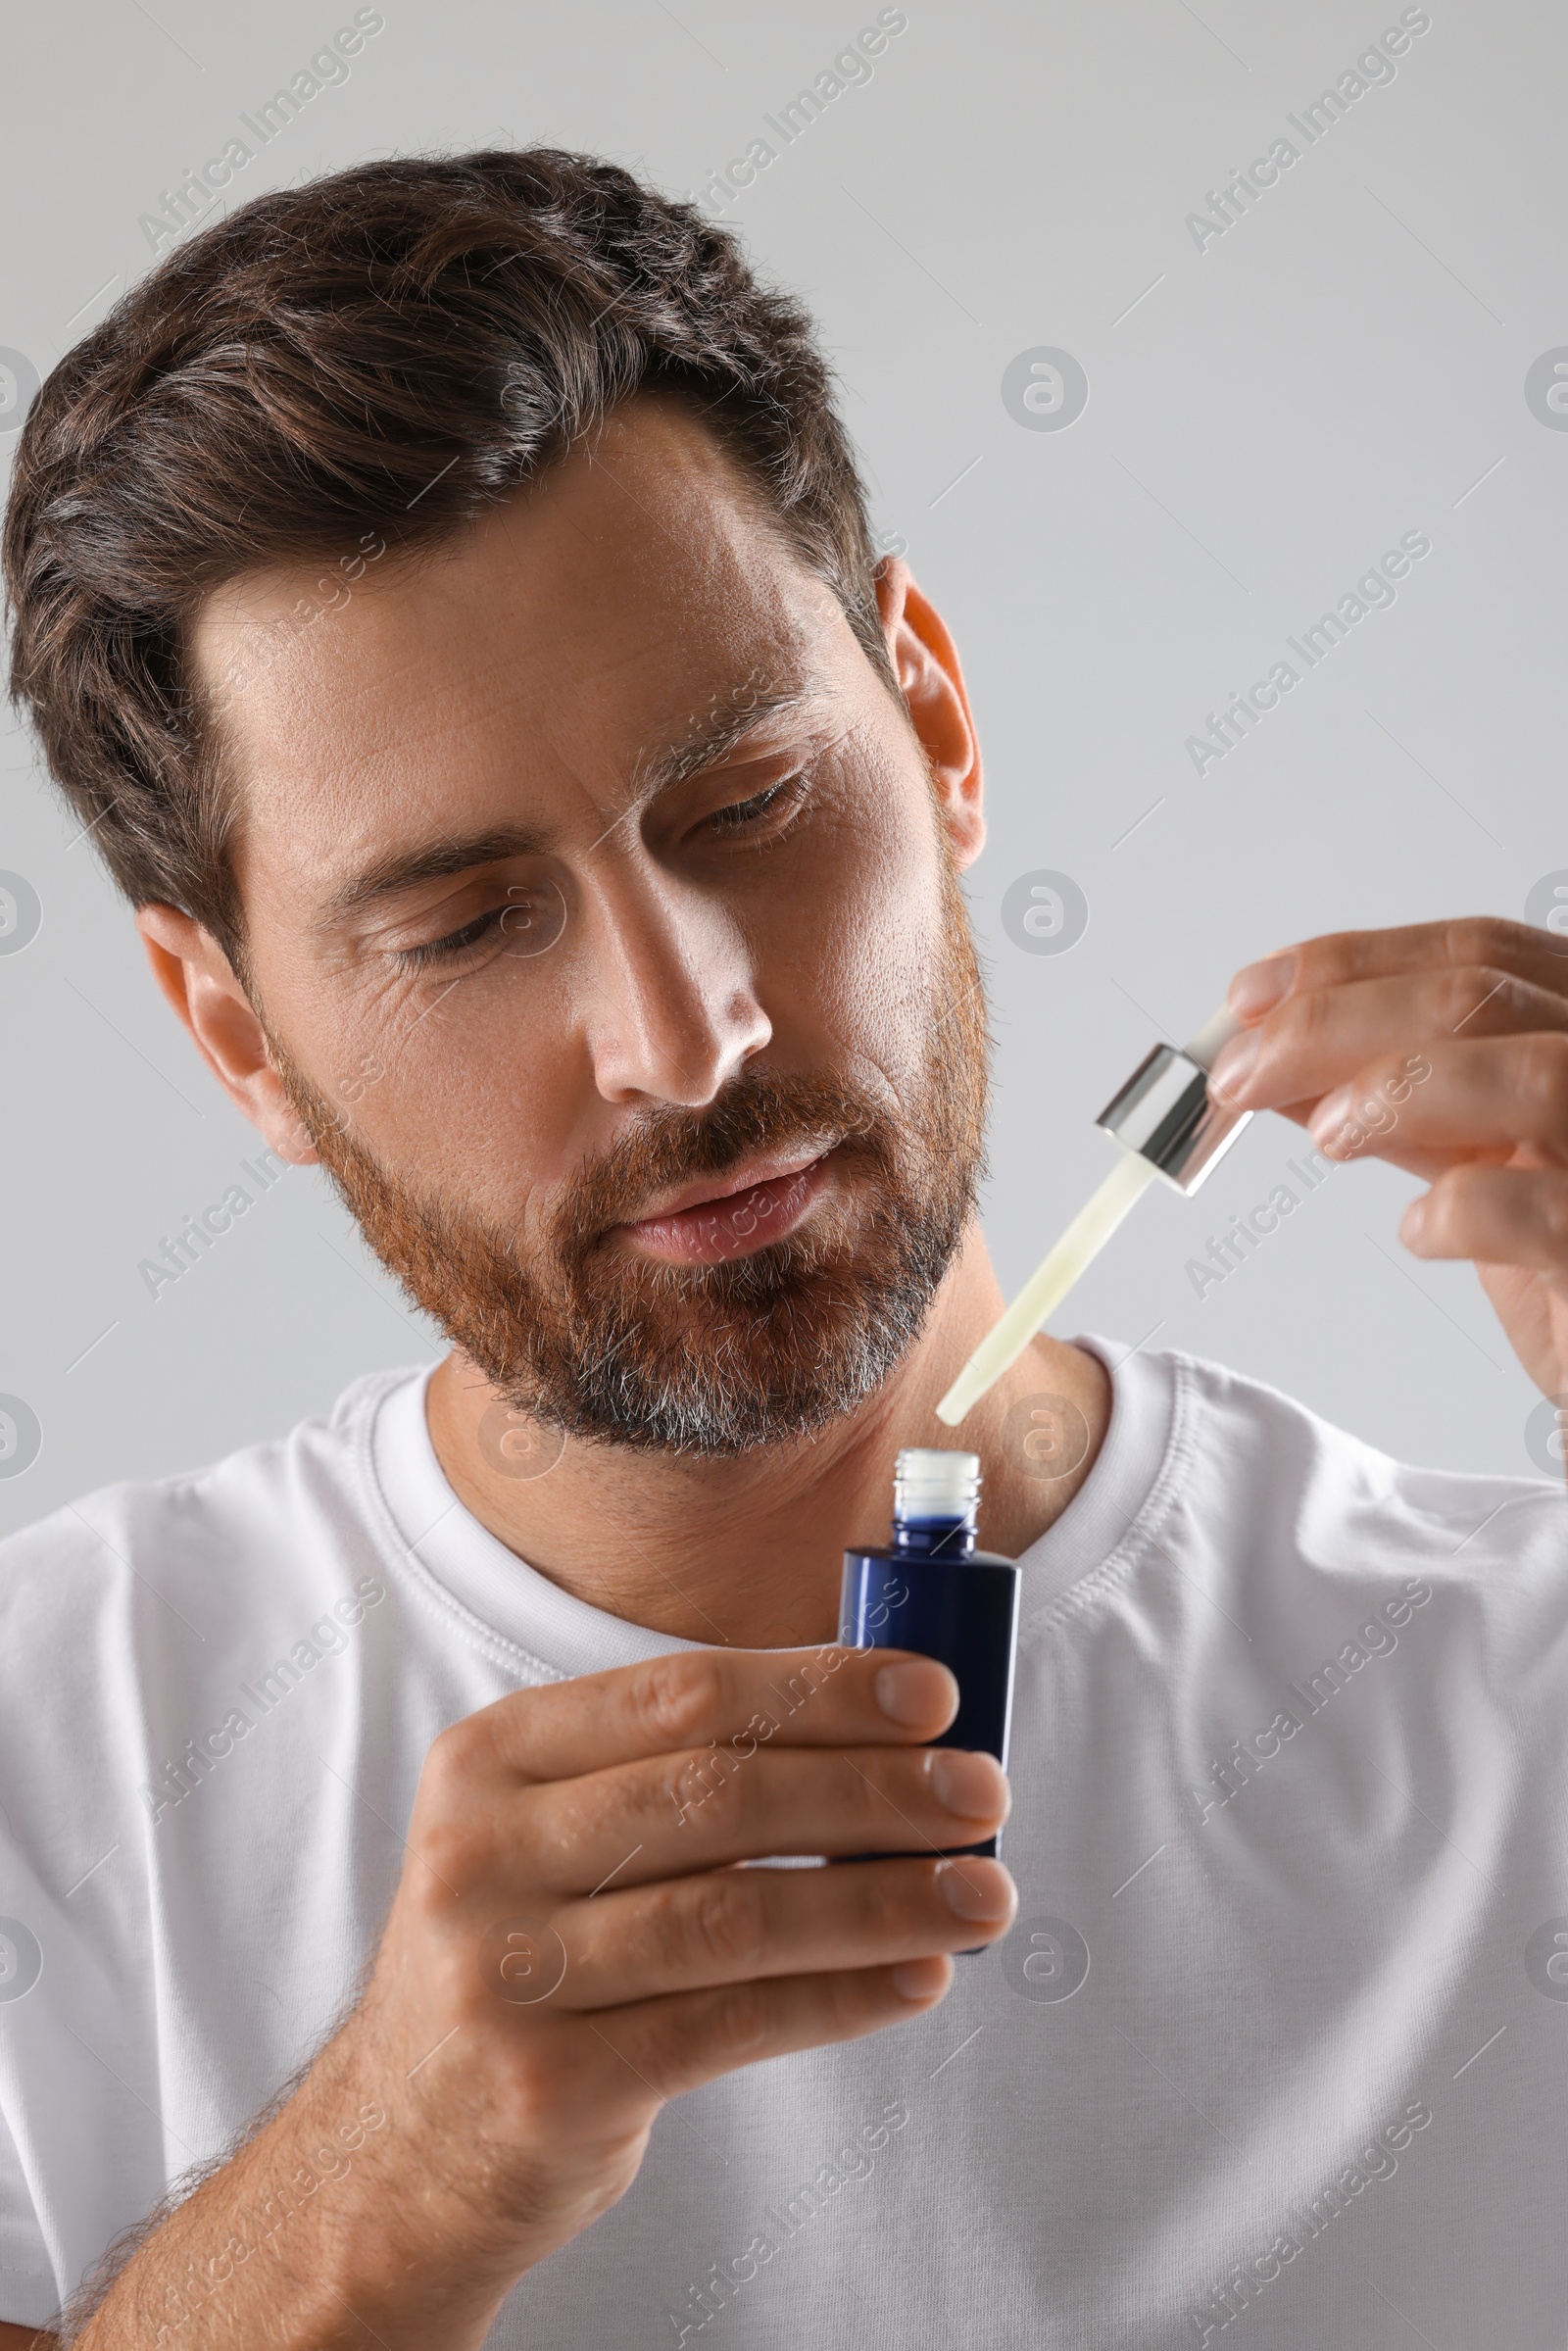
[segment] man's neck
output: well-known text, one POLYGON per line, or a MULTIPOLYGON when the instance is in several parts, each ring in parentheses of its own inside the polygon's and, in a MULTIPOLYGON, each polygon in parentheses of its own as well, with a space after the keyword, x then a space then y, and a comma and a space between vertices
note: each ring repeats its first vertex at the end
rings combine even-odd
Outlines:
POLYGON ((983 1477, 980 1545, 1015 1557, 1058 1516, 1088 1474, 1108 1423, 1111 1386, 1102 1366, 1084 1351, 1042 1336, 955 1431, 936 1419, 935 1405, 1004 1304, 977 1226, 973 1224, 913 1349, 876 1395, 808 1443, 777 1445, 718 1463, 572 1442, 543 1477, 510 1477, 494 1468, 479 1441, 479 1423, 498 1398, 469 1362, 454 1353, 439 1366, 428 1391, 428 1422, 438 1460, 459 1497, 488 1530, 545 1577, 587 1603, 659 1632, 701 1641, 754 1647, 804 1645, 835 1637, 842 1550, 887 1538, 895 1457, 905 1445, 961 1447, 980 1454, 983 1477))

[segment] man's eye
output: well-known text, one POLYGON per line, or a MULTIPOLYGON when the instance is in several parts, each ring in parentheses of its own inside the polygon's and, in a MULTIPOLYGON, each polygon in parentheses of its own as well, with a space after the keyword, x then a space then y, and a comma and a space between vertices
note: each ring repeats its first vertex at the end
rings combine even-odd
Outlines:
POLYGON ((497 906, 467 924, 440 939, 399 951, 398 961, 406 971, 416 971, 429 967, 438 962, 459 956, 485 938, 501 921, 508 909, 507 906, 497 906))
MULTIPOLYGON (((788 814, 808 796, 812 780, 808 772, 799 771, 748 799, 711 811, 703 821, 712 834, 733 835, 788 814)), ((468 923, 439 939, 398 951, 397 961, 405 972, 415 972, 459 958, 486 939, 514 908, 510 904, 492 907, 468 923)))
POLYGON ((705 821, 710 830, 718 833, 741 831, 769 817, 786 813, 805 799, 809 791, 810 777, 800 771, 749 799, 711 811, 705 821))

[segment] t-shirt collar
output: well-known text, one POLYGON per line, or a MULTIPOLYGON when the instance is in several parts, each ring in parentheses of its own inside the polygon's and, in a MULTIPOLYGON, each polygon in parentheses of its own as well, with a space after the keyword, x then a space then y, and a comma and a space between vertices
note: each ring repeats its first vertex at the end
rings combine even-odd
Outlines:
MULTIPOLYGON (((460 1622, 482 1646, 503 1652, 526 1680, 570 1678, 703 1644, 643 1627, 580 1600, 532 1567, 490 1532, 462 1504, 440 1466, 428 1429, 426 1402, 430 1372, 409 1376, 382 1392, 370 1434, 370 1472, 398 1538, 400 1568, 418 1586, 424 1599, 460 1622)), ((1076 1341, 1103 1362, 1113 1381, 1109 1427, 1090 1474, 1065 1511, 1021 1556, 1026 1618, 1054 1601, 1116 1550, 1151 1495, 1169 1443, 1173 1391, 1172 1358, 1130 1350, 1101 1337, 1085 1336, 1076 1341)))

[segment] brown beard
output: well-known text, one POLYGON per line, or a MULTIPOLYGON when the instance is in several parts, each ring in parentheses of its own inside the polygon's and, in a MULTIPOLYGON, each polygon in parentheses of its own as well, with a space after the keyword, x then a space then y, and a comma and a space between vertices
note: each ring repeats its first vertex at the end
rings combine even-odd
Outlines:
POLYGON ((380 1164, 272 1039, 279 1075, 335 1187, 379 1260, 510 1405, 574 1438, 716 1458, 818 1432, 874 1392, 909 1350, 963 1235, 983 1173, 988 1086, 984 996, 962 895, 945 857, 944 900, 919 1075, 894 1112, 839 1074, 740 1073, 704 1110, 660 1107, 566 1183, 546 1220, 545 1245, 524 1256, 519 1241, 457 1200, 429 1199, 380 1164), (610 1227, 638 1218, 655 1196, 760 1153, 778 1153, 835 1136, 843 1189, 783 1239, 729 1261, 690 1266, 656 1260, 605 1246, 610 1227))

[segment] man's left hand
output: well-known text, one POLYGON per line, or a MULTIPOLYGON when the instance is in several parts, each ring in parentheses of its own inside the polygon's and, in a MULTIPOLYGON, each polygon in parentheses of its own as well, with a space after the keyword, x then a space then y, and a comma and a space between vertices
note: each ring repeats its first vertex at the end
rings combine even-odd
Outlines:
POLYGON ((1405 1209, 1398 1237, 1419 1257, 1471 1259, 1518 1355, 1544 1394, 1568 1395, 1568 935, 1483 917, 1378 931, 1353 931, 1315 938, 1245 968, 1233 979, 1227 1002, 1245 1027, 1216 1059, 1210 1090, 1249 1108, 1270 1107, 1307 1126, 1319 1151, 1335 1159, 1373 1154, 1427 1179, 1431 1188, 1405 1209))

